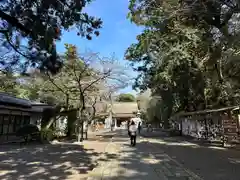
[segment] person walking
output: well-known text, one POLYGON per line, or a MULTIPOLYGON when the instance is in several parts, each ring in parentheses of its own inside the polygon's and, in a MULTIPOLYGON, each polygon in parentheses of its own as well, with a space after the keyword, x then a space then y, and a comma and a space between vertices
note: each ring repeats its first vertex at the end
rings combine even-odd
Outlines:
POLYGON ((139 136, 142 128, 142 119, 140 117, 140 113, 139 112, 137 113, 135 118, 130 118, 132 119, 129 121, 134 121, 135 124, 137 128, 137 129, 139 136))
POLYGON ((131 145, 134 146, 136 145, 136 138, 137 132, 137 128, 134 121, 131 121, 131 123, 129 127, 130 141, 131 139, 131 145))
POLYGON ((132 121, 130 119, 127 123, 128 134, 130 138, 131 136, 131 134, 129 129, 132 121))
POLYGON ((138 125, 138 130, 139 136, 141 131, 142 126, 141 122, 139 122, 138 125))

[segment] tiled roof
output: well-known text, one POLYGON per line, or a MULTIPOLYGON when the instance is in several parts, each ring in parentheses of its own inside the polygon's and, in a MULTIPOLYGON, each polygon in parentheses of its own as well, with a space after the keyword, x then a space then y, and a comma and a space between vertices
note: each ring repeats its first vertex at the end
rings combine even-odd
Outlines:
POLYGON ((118 113, 116 114, 114 114, 113 117, 116 118, 131 118, 135 117, 135 115, 131 113, 120 113, 122 114, 118 113))
POLYGON ((6 93, 0 93, 0 103, 6 103, 18 105, 24 106, 31 107, 31 102, 28 100, 20 98, 15 97, 10 95, 6 93))
POLYGON ((18 98, 10 95, 6 93, 0 93, 0 104, 1 108, 8 109, 16 109, 24 111, 41 112, 42 112, 44 108, 48 107, 49 108, 53 108, 53 106, 50 106, 46 104, 37 102, 32 102, 26 99, 18 98), (22 107, 28 108, 29 109, 20 108, 19 109, 20 105, 22 107))
POLYGON ((112 107, 114 115, 115 114, 131 114, 138 111, 138 106, 136 102, 114 102, 112 107))

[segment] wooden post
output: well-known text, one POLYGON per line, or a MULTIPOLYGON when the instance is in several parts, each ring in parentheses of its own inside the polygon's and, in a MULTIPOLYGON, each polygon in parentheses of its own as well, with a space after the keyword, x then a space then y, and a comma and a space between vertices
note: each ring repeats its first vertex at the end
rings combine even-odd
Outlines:
POLYGON ((209 139, 208 138, 208 128, 207 119, 207 115, 205 115, 204 121, 206 133, 205 140, 209 139))
POLYGON ((7 134, 7 141, 9 137, 9 127, 11 123, 12 119, 11 120, 11 115, 12 111, 10 109, 8 116, 8 121, 7 134))
POLYGON ((180 136, 182 136, 182 129, 183 125, 182 124, 183 118, 181 118, 180 121, 180 136))

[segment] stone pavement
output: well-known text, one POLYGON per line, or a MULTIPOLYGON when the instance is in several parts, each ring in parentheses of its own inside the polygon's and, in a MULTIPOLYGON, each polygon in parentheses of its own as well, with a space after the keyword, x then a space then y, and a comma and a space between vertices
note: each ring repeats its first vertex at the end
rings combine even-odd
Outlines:
POLYGON ((189 141, 187 139, 176 137, 162 137, 156 138, 148 138, 149 142, 154 146, 168 154, 171 158, 181 163, 184 167, 189 169, 193 172, 199 175, 202 179, 207 180, 239 180, 240 174, 240 151, 238 150, 224 148, 211 145, 207 145, 200 143, 189 141))
POLYGON ((156 180, 175 180, 179 179, 188 180, 200 180, 202 179, 192 172, 186 169, 180 164, 170 157, 165 153, 149 143, 147 139, 143 138, 139 138, 135 147, 129 146, 129 138, 126 136, 127 132, 123 131, 119 134, 113 138, 113 142, 106 148, 106 153, 114 155, 113 159, 104 159, 108 161, 106 162, 102 161, 102 163, 90 173, 88 180, 123 180, 127 179, 134 180, 143 180, 147 179, 156 180))
POLYGON ((143 128, 141 132, 141 136, 146 137, 159 137, 168 136, 168 133, 163 131, 159 128, 157 129, 158 128, 153 129, 155 130, 151 132, 147 132, 147 128, 143 128))
POLYGON ((104 152, 105 152, 98 160, 98 164, 97 168, 93 169, 93 171, 89 173, 89 175, 88 180, 101 180, 107 177, 113 176, 117 174, 119 170, 119 155, 121 146, 115 142, 112 141, 106 146, 104 152))
MULTIPOLYGON (((82 180, 86 179, 88 174, 92 169, 96 167, 98 159, 102 157, 109 142, 112 138, 105 138, 103 139, 97 139, 89 141, 85 141, 82 143, 76 143, 65 141, 61 142, 55 141, 51 144, 33 144, 21 147, 17 144, 13 145, 5 145, 0 146, 0 180, 44 180, 48 179, 55 180, 53 179, 76 180, 82 180)), ((101 134, 105 137, 111 137, 113 134, 113 132, 105 132, 101 134)))

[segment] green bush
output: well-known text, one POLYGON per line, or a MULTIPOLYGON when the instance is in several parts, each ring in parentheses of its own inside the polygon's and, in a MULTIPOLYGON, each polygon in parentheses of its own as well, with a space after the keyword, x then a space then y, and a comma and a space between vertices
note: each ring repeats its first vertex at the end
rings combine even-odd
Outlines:
POLYGON ((169 131, 170 136, 180 136, 181 134, 181 132, 182 131, 173 129, 169 131))
POLYGON ((21 127, 17 130, 16 135, 17 136, 24 138, 25 141, 30 141, 34 139, 39 140, 40 140, 40 132, 39 128, 35 125, 31 124, 27 124, 29 125, 26 125, 22 127, 21 127))
POLYGON ((51 129, 42 129, 41 132, 41 139, 44 141, 50 141, 54 139, 55 135, 54 131, 51 129))

